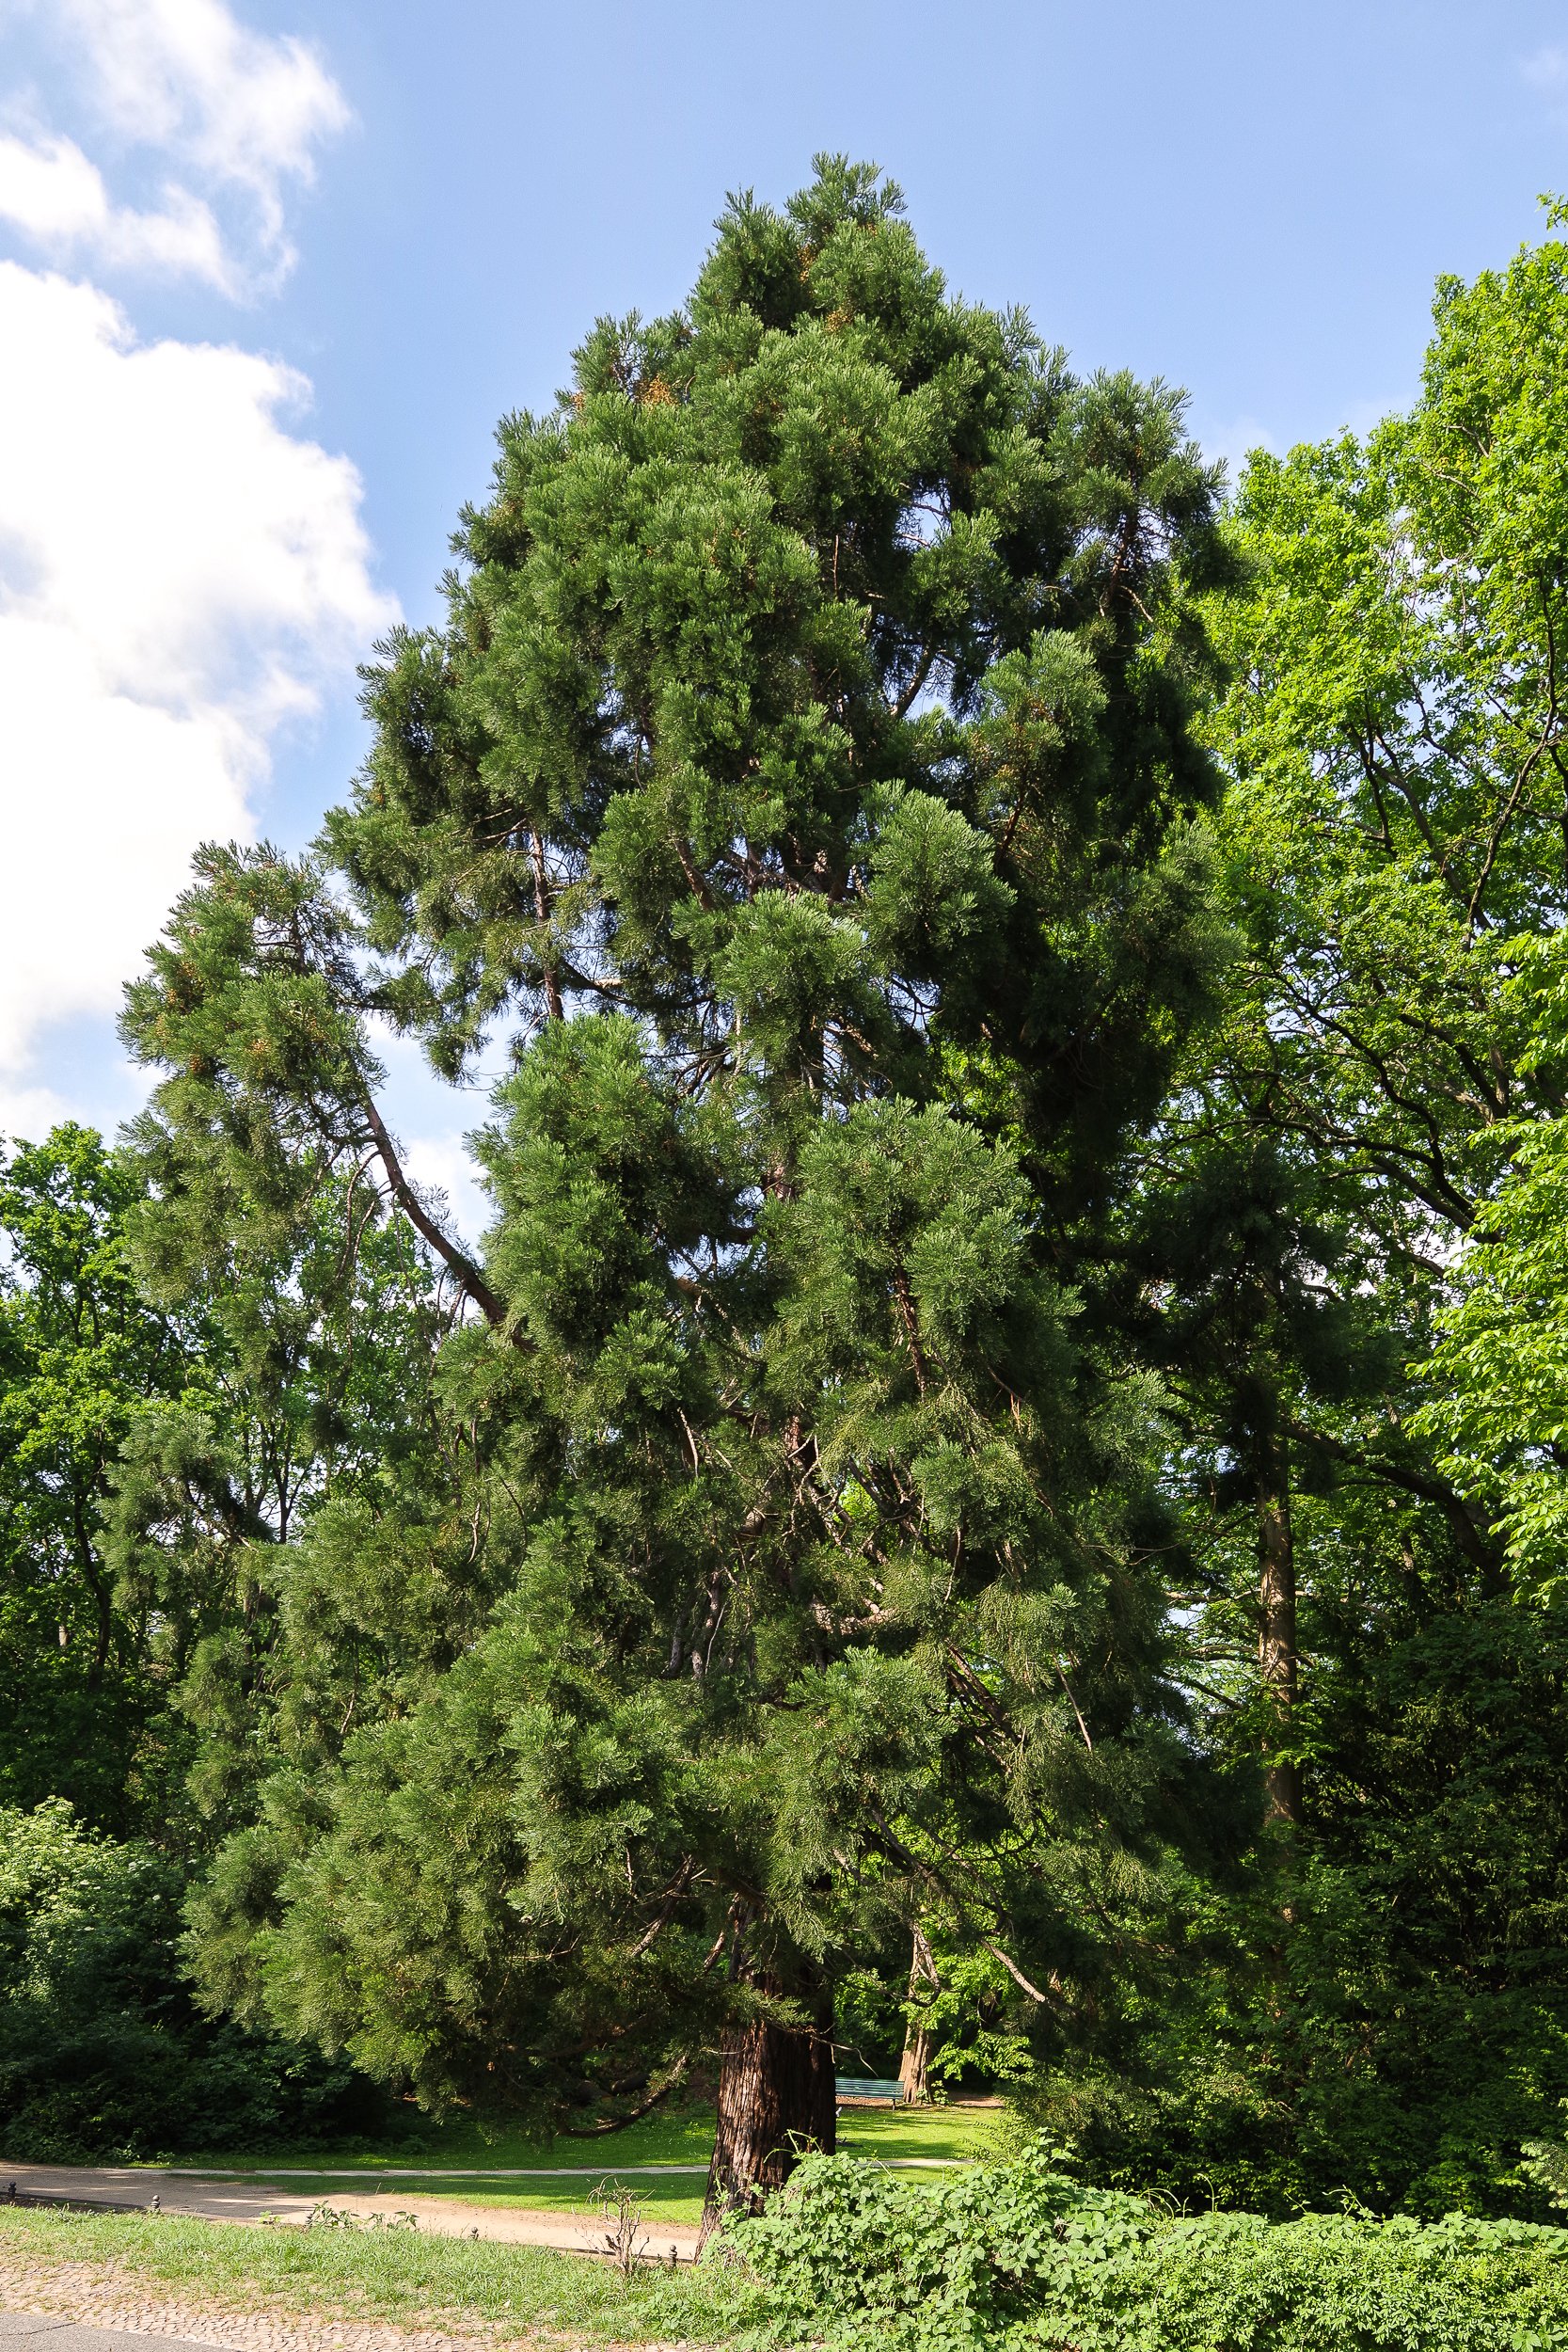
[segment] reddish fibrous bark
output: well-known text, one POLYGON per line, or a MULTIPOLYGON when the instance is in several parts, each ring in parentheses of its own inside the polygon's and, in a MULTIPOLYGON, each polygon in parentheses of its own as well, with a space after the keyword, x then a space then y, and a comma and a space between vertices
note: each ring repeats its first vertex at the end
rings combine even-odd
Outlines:
MULTIPOLYGON (((731 2214, 756 2210, 769 2192, 783 2185, 801 2154, 812 2149, 832 2153, 835 2143, 835 2075, 830 2020, 826 2017, 807 2026, 788 2026, 758 2014, 729 2029, 722 2040, 715 2135, 703 2222, 704 2238, 731 2214)), ((758 1991, 776 1992, 777 1987, 758 1985, 758 1991)))

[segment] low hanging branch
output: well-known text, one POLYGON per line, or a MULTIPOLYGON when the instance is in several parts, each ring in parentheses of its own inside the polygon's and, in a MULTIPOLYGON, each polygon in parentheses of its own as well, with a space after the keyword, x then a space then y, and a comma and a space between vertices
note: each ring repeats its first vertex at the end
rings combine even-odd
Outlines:
POLYGON ((675 2062, 665 2081, 640 2105, 623 2116, 601 2120, 591 2125, 567 2125, 562 2128, 564 2137, 597 2137, 611 2135, 626 2128, 642 2119, 676 2089, 685 2076, 689 2064, 689 2055, 683 2054, 675 2062))
POLYGON ((636 1961, 649 1950, 673 1916, 681 1899, 689 1890, 695 1875, 695 1862, 688 1856, 683 1862, 674 1881, 667 1891, 655 1916, 637 1942, 626 1955, 628 1962, 636 1961))

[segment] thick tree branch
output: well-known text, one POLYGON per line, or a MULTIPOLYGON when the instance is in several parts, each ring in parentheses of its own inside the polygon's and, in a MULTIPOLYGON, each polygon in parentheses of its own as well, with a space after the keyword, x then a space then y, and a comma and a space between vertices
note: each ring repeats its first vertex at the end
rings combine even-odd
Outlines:
POLYGON ((1280 1424, 1287 1434, 1332 1459, 1340 1461, 1418 1498, 1436 1504, 1445 1513, 1459 1547, 1472 1565, 1484 1575, 1496 1576, 1499 1560, 1459 1493, 1444 1481, 1366 1454, 1308 1425, 1288 1419, 1280 1424))
POLYGON ((676 2088, 684 2077, 689 2064, 688 2055, 682 2054, 665 2082, 637 2107, 621 2117, 603 2120, 590 2126, 565 2126, 562 2133, 565 2137, 598 2137, 620 2132, 645 2117, 676 2088))
POLYGON ((936 659, 936 647, 930 646, 926 648, 908 684, 892 707, 895 720, 904 719, 926 684, 936 659))
MULTIPOLYGON (((1043 1992, 1029 1979, 1003 1948, 988 1939, 981 1938, 984 1948, 1000 1963, 1022 1991, 1039 2006, 1051 2006, 1053 1995, 1043 1992)), ((1055 1991, 1054 1998, 1060 1999, 1061 1994, 1059 1986, 1055 1991)))
POLYGON ((393 1194, 412 1224, 443 1263, 467 1296, 479 1308, 493 1327, 501 1328, 507 1321, 506 1308, 470 1259, 444 1233, 423 1207, 404 1170, 397 1151, 369 1091, 362 1097, 362 1106, 393 1194))

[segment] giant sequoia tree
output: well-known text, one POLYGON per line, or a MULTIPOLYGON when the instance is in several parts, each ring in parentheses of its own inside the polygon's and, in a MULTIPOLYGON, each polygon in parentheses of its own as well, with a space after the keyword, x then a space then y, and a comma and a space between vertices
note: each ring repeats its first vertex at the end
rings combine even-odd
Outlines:
POLYGON ((258 1689, 273 1761, 253 1824, 225 1845, 196 1926, 209 1997, 339 2045, 420 2090, 613 2124, 719 2057, 715 2210, 782 2176, 797 2141, 832 2142, 833 1983, 873 1943, 933 1907, 990 1953, 1046 2025, 1070 2023, 1098 1965, 1102 1884, 1173 1833, 1188 1765, 1168 1685, 1148 1407, 1071 1276, 1208 984, 1212 926, 1192 819, 1212 784, 1187 725, 1201 648, 1187 593, 1213 570, 1215 491, 1164 387, 1071 375, 1025 322, 951 298, 874 172, 830 160, 785 211, 733 202, 688 305, 657 322, 598 323, 555 410, 506 421, 490 501, 464 517, 445 628, 395 640, 367 683, 375 748, 312 858, 212 850, 129 1003, 130 1041, 166 1073, 142 1132, 161 1202, 144 1239, 164 1270, 204 1263, 247 1218, 287 1225, 372 1184, 412 1216, 467 1312, 439 1355, 437 1435, 310 1514, 263 1565, 277 1601, 258 1689), (416 1035, 454 1080, 490 1041, 513 1061, 478 1145, 496 1210, 482 1259, 464 1251, 409 1184, 376 1101, 375 1022, 416 1035))

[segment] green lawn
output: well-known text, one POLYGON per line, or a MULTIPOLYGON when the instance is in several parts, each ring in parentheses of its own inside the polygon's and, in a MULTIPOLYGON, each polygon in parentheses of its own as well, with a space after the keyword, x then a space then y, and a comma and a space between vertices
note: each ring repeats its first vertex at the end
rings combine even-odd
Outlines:
POLYGON ((596 2165, 613 2150, 621 2163, 706 2163, 711 2147, 712 2111, 703 2108, 657 2114, 619 2133, 598 2137, 529 2137, 521 2131, 483 2127, 464 2118, 439 2125, 427 2122, 374 2150, 352 2146, 324 2152, 321 2146, 270 2149, 264 2156, 239 2156, 198 2151, 180 2156, 179 2162, 269 2177, 279 2167, 344 2175, 416 2169, 421 2174, 463 2174, 515 2168, 596 2165))
POLYGON ((649 2269, 625 2282, 612 2265, 543 2249, 408 2233, 258 2229, 143 2215, 87 2215, 0 2206, 0 2263, 13 2270, 63 2263, 115 2265, 117 2286, 127 2287, 131 2274, 150 2291, 254 2315, 271 2311, 351 2320, 373 2320, 521 2339, 545 2329, 607 2343, 673 2341, 701 2345, 766 2328, 760 2294, 731 2265, 716 2260, 678 2271, 649 2269))
MULTIPOLYGON (((529 2137, 520 2132, 483 2128, 466 2119, 423 2126, 373 2151, 356 2146, 325 2151, 319 2146, 268 2149, 264 2156, 239 2156, 198 2150, 182 2154, 176 2161, 271 2177, 279 2167, 341 2174, 417 2169, 420 2173, 472 2173, 516 2168, 596 2166, 612 2158, 619 2164, 706 2163, 712 2149, 712 2109, 698 2107, 657 2114, 620 2132, 597 2137, 529 2137)), ((958 2161, 1010 2144, 1006 2109, 936 2106, 913 2109, 876 2108, 847 2109, 840 2120, 840 2144, 879 2155, 896 2154, 958 2161)))
POLYGON ((938 2158, 951 2163, 1016 2153, 1018 2126, 1007 2109, 928 2106, 907 2109, 849 2109, 840 2119, 839 2146, 847 2152, 879 2157, 938 2158))
MULTIPOLYGON (((482 2176, 514 2168, 590 2168, 594 2176, 624 2179, 640 2199, 648 2222, 696 2222, 703 2205, 701 2175, 648 2176, 626 2169, 653 2163, 706 2166, 712 2144, 712 2111, 699 2108, 648 2119, 620 2133, 595 2137, 527 2138, 516 2133, 483 2133, 468 2121, 430 2128, 408 2145, 373 2152, 275 2151, 260 2158, 211 2157, 212 2167, 297 2193, 325 2195, 385 2179, 388 2194, 449 2195, 478 2205, 580 2213, 586 2208, 592 2178, 501 2181, 482 2176)), ((847 2153, 874 2159, 910 2158, 953 2164, 1010 2152, 1014 2129, 1006 2110, 928 2106, 921 2109, 848 2109, 840 2121, 840 2146, 847 2153)), ((199 2165, 205 2159, 198 2153, 180 2161, 199 2165)))

